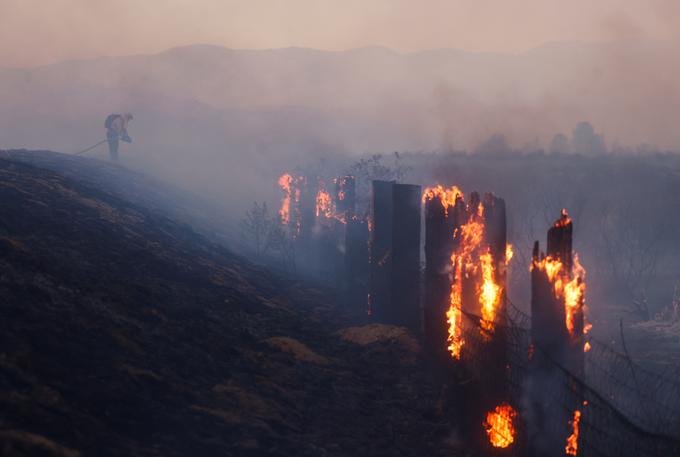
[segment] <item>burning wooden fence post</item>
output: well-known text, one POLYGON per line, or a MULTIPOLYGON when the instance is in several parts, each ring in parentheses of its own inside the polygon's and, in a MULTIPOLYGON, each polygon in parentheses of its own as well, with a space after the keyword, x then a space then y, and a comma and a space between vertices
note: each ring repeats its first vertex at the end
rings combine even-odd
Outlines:
POLYGON ((571 411, 560 407, 568 398, 580 398, 573 392, 577 384, 569 381, 571 376, 584 379, 584 335, 585 331, 584 308, 585 272, 572 252, 572 223, 565 210, 548 232, 547 255, 541 254, 538 241, 534 245, 531 277, 532 281, 531 324, 532 351, 529 355, 531 359, 531 373, 529 389, 533 422, 530 426, 531 447, 536 455, 556 455, 565 453, 565 432, 574 412, 582 406, 575 400, 571 411), (541 418, 551 417, 549 421, 541 418))
MULTIPOLYGON (((454 247, 453 235, 454 231, 458 227, 456 213, 454 209, 457 196, 452 194, 452 202, 447 201, 446 196, 433 192, 428 195, 427 191, 423 198, 425 209, 425 255, 426 263, 424 283, 425 288, 423 305, 424 317, 424 338, 427 351, 435 361, 442 359, 448 360, 450 356, 447 349, 448 325, 446 316, 450 305, 451 285, 451 257, 454 247)), ((458 197, 458 201, 462 202, 462 198, 458 197)))
POLYGON ((406 326, 419 331, 421 323, 420 290, 420 270, 421 192, 421 187, 417 185, 403 184, 395 184, 393 191, 392 275, 391 306, 389 321, 396 324, 406 326))
MULTIPOLYGON (((482 324, 482 328, 488 332, 484 337, 487 355, 485 359, 483 368, 485 375, 483 382, 483 391, 488 411, 508 400, 510 396, 509 389, 508 363, 507 312, 507 264, 512 251, 508 252, 506 213, 505 201, 493 195, 486 193, 483 202, 484 236, 492 262, 494 284, 500 289, 496 299, 493 316, 486 316, 491 320, 486 324, 482 324)), ((484 284, 485 278, 481 278, 484 284)), ((483 309, 482 316, 485 314, 483 309)))
POLYGON ((574 375, 584 377, 584 295, 583 270, 574 259, 572 251, 572 222, 564 211, 561 216, 549 230, 546 257, 540 252, 538 242, 534 244, 532 274, 532 299, 531 303, 532 319, 532 341, 535 346, 539 346, 549 359, 557 363, 574 375))
POLYGON ((515 411, 509 403, 506 316, 506 268, 509 252, 506 237, 505 201, 487 193, 481 201, 478 193, 473 192, 466 205, 459 188, 446 189, 438 185, 425 191, 423 198, 426 219, 425 326, 425 339, 429 354, 433 356, 436 371, 450 382, 456 373, 473 372, 481 375, 479 381, 465 383, 461 386, 454 386, 458 399, 452 409, 457 415, 465 436, 476 437, 480 442, 488 439, 492 448, 517 447, 514 434, 499 439, 498 430, 484 429, 480 425, 491 417, 497 417, 499 421, 509 423, 515 411), (450 363, 452 359, 461 359, 455 365, 450 363), (453 372, 448 367, 457 368, 453 372))
POLYGON ((420 186, 381 181, 373 181, 373 225, 371 241, 370 300, 371 309, 377 321, 419 329, 420 323, 420 186))

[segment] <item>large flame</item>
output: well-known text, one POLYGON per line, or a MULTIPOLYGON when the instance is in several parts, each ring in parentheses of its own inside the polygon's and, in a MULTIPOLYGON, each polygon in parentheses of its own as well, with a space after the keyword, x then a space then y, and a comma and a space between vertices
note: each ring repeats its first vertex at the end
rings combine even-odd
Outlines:
POLYGON ((483 424, 492 446, 498 448, 506 448, 514 442, 515 438, 515 427, 513 422, 518 413, 506 402, 501 405, 496 407, 494 411, 488 413, 486 420, 483 424))
POLYGON ((474 252, 483 241, 484 227, 483 223, 472 215, 470 221, 454 231, 454 239, 458 239, 458 247, 451 256, 453 271, 453 279, 451 287, 449 308, 447 312, 448 332, 448 350, 454 358, 459 359, 464 342, 462 335, 462 285, 463 277, 467 277, 474 272, 476 266, 473 257, 474 252))
POLYGON ((565 454, 572 456, 576 456, 578 452, 579 425, 581 414, 579 410, 575 410, 573 415, 573 419, 569 423, 572 429, 572 433, 567 439, 567 444, 565 448, 565 454))
MULTIPOLYGON (((455 229, 453 235, 455 248, 450 257, 452 278, 450 290, 449 306, 446 315, 448 325, 447 348, 453 358, 459 359, 464 345, 462 326, 462 295, 464 279, 472 279, 475 283, 475 295, 480 306, 480 321, 482 336, 487 339, 495 328, 495 321, 503 294, 503 288, 500 283, 498 267, 505 268, 501 260, 495 258, 485 239, 484 204, 480 201, 476 206, 468 205, 465 210, 467 220, 456 221, 462 225, 455 229)), ((439 200, 448 218, 450 209, 464 203, 463 193, 457 186, 445 187, 438 184, 425 189, 421 200, 424 204, 430 201, 439 200)), ((505 266, 513 256, 511 244, 505 246, 505 266)))

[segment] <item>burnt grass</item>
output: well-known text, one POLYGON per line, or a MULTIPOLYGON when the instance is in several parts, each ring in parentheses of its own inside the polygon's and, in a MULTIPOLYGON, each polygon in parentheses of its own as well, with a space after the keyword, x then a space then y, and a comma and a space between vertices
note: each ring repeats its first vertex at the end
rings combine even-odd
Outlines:
POLYGON ((333 304, 333 292, 321 286, 267 271, 240 257, 196 231, 174 211, 165 191, 150 179, 108 163, 45 152, 0 151, 0 456, 33 456, 380 456, 469 455, 454 439, 454 427, 436 411, 441 389, 428 375, 420 353, 407 333, 362 344, 343 339, 338 331, 356 324, 356 318, 333 304))

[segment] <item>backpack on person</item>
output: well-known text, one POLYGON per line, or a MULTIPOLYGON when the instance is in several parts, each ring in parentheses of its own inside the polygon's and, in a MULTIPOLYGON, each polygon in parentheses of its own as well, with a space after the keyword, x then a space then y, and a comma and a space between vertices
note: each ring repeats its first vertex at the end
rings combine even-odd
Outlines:
POLYGON ((105 121, 105 128, 110 129, 112 128, 112 124, 116 118, 121 117, 121 115, 119 114, 111 114, 109 115, 108 115, 105 121))

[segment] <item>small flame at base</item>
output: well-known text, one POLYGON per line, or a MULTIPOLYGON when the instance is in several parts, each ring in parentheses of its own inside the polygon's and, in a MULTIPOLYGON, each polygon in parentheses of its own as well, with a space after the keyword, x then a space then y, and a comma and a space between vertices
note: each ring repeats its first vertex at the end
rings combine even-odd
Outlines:
POLYGON ((576 456, 578 452, 579 423, 581 415, 581 412, 578 410, 574 410, 573 420, 570 421, 570 425, 572 428, 572 433, 567 439, 567 444, 565 450, 566 455, 576 456))
POLYGON ((517 415, 517 413, 509 404, 505 403, 496 407, 494 411, 488 413, 486 420, 483 424, 492 446, 498 448, 506 448, 514 442, 515 438, 515 427, 513 422, 517 415))

